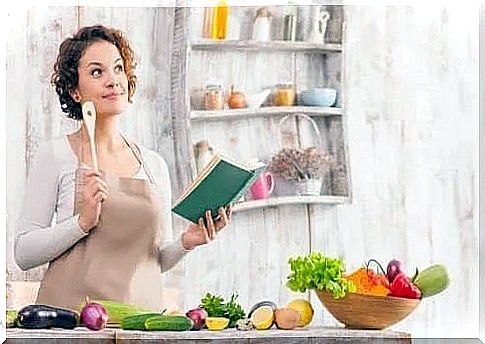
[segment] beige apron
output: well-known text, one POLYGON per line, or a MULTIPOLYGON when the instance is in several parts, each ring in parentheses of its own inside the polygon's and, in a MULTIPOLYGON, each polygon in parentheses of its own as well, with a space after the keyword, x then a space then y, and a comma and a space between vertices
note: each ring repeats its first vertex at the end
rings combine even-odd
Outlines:
MULTIPOLYGON (((108 187, 108 199, 102 203, 100 220, 97 226, 87 235, 50 263, 40 286, 36 303, 75 309, 87 296, 93 300, 111 300, 130 303, 158 310, 163 308, 161 272, 159 258, 160 203, 155 190, 153 178, 138 149, 125 140, 149 178, 149 182, 141 179, 118 177, 104 173, 108 187)), ((78 214, 82 206, 82 191, 85 168, 78 167, 76 174, 76 184, 74 214, 78 214)))

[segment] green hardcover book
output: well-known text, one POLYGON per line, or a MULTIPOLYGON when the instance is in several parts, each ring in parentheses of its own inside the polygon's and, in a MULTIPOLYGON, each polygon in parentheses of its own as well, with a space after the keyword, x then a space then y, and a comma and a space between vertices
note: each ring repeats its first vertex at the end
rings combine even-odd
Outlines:
POLYGON ((200 217, 205 218, 204 214, 206 210, 211 210, 212 217, 217 218, 219 207, 225 207, 237 201, 243 196, 265 167, 263 163, 246 167, 217 153, 195 179, 185 190, 173 206, 172 211, 190 221, 197 224, 200 217))

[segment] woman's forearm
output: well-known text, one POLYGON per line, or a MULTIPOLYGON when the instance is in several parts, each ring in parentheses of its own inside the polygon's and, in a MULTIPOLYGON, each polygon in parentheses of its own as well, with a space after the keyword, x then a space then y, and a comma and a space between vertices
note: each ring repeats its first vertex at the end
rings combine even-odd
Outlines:
POLYGON ((169 270, 177 264, 190 250, 186 249, 183 245, 182 240, 182 235, 176 239, 166 244, 161 247, 159 252, 160 258, 161 271, 164 272, 169 270))
POLYGON ((15 238, 14 257, 17 264, 22 270, 27 270, 44 264, 58 257, 83 237, 87 235, 79 226, 78 221, 78 216, 74 216, 62 222, 49 227, 43 227, 29 221, 21 217, 19 220, 17 234, 15 238))

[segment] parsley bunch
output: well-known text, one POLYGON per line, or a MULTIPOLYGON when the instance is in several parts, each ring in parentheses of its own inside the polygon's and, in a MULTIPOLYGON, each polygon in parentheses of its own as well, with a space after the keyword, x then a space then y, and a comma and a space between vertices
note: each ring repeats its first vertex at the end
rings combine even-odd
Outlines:
POLYGON ((327 257, 318 252, 313 252, 305 256, 301 256, 293 258, 291 256, 288 261, 291 271, 290 275, 287 278, 287 287, 291 290, 297 292, 304 292, 308 289, 313 289, 321 291, 326 291, 330 293, 336 298, 340 298, 345 296, 347 292, 355 291, 355 287, 353 283, 343 278, 344 266, 343 261, 337 258, 327 257))
POLYGON ((206 295, 201 299, 201 303, 199 307, 205 309, 207 312, 209 317, 224 317, 230 319, 228 327, 234 327, 237 321, 238 320, 244 318, 246 314, 245 313, 241 305, 236 302, 238 295, 233 294, 227 303, 221 296, 217 295, 213 295, 210 293, 206 293, 206 295))

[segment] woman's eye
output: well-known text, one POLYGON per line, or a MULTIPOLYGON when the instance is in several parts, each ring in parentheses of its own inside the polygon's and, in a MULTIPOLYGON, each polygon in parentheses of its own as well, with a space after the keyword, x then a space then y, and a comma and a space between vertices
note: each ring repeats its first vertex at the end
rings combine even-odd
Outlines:
POLYGON ((123 71, 123 65, 119 64, 121 65, 116 65, 115 68, 115 72, 119 73, 123 71))
POLYGON ((95 69, 94 68, 91 72, 91 75, 95 77, 97 77, 101 76, 102 72, 102 70, 98 68, 95 69))

